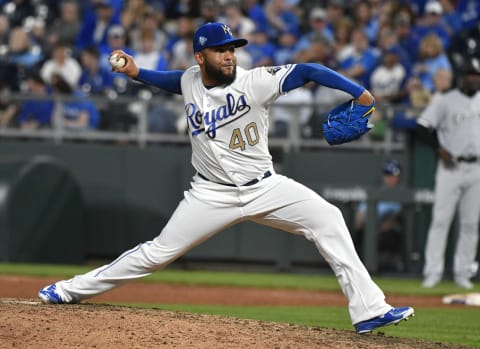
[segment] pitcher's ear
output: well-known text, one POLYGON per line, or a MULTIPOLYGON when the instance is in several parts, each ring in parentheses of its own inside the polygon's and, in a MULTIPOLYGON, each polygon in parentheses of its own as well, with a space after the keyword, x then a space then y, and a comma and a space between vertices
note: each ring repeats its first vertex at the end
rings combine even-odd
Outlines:
POLYGON ((203 54, 200 52, 195 52, 194 55, 196 61, 199 65, 203 64, 205 59, 204 58, 203 54))

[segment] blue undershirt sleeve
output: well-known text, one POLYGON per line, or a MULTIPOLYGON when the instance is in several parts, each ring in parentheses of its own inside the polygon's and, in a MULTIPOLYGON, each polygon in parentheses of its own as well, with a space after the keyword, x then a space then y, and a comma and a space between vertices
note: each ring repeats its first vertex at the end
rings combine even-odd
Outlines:
POLYGON ((328 87, 344 91, 356 98, 358 98, 366 89, 353 81, 325 66, 315 63, 299 63, 294 68, 284 81, 283 86, 281 86, 282 92, 287 92, 304 85, 305 84, 312 81, 318 84, 328 87))
POLYGON ((170 71, 157 71, 140 68, 139 73, 135 80, 157 87, 172 93, 178 94, 182 95, 181 86, 181 77, 185 71, 178 70, 170 71))

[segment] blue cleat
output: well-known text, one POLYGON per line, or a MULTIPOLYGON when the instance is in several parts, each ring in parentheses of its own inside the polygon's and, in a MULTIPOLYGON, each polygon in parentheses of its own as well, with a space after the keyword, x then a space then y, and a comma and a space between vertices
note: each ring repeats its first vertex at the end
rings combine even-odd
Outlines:
POLYGON ((376 317, 372 319, 361 322, 354 325, 357 333, 361 334, 370 332, 377 328, 387 326, 394 324, 397 325, 400 321, 405 320, 414 315, 414 308, 406 306, 406 307, 393 308, 383 315, 376 317))
POLYGON ((56 284, 52 284, 43 288, 39 291, 38 296, 42 302, 42 303, 49 304, 63 304, 68 302, 65 302, 57 291, 57 289, 56 284))

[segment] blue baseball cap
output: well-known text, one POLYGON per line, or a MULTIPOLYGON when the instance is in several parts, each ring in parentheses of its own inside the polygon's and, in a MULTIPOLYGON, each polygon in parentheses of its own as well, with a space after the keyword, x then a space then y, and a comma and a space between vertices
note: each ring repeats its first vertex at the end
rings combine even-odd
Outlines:
POLYGON ((194 35, 193 42, 193 48, 194 52, 198 52, 205 48, 222 46, 228 44, 232 44, 237 47, 245 46, 248 42, 246 39, 233 37, 232 31, 228 25, 218 22, 209 22, 199 27, 196 31, 194 35))
POLYGON ((401 56, 402 54, 402 50, 400 46, 398 45, 394 45, 385 49, 384 52, 385 54, 389 53, 394 54, 398 56, 401 56))
POLYGON ((387 160, 384 164, 382 170, 383 174, 387 175, 391 175, 396 176, 400 175, 401 171, 401 169, 400 165, 397 161, 393 160, 387 160))

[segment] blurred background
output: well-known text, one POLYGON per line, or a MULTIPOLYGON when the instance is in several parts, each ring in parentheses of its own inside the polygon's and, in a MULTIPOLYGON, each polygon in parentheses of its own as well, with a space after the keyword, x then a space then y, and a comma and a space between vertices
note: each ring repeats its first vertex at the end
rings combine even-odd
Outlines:
MULTIPOLYGON (((355 1, 333 0, 207 0, 199 1, 177 0, 13 0, 0 0, 0 261, 80 264, 100 260, 110 260, 131 246, 157 236, 187 189, 193 170, 181 96, 171 95, 112 73, 107 59, 111 51, 119 48, 132 55, 141 67, 158 70, 184 69, 194 64, 191 42, 195 28, 206 21, 221 21, 230 25, 235 35, 249 39, 249 45, 236 50, 239 65, 245 68, 303 62, 317 62, 342 73, 371 90, 378 101, 373 130, 357 141, 333 148, 322 139, 321 124, 328 110, 350 98, 342 92, 310 84, 279 98, 272 106, 269 143, 277 172, 296 178, 340 207, 349 226, 358 251, 371 273, 420 275, 433 195, 433 184, 436 159, 434 152, 414 136, 415 120, 434 96, 455 86, 457 69, 470 57, 480 57, 480 2, 475 0, 365 0, 355 1)), ((300 272, 328 269, 313 245, 302 238, 250 223, 242 223, 216 236, 175 262, 178 267, 247 268, 300 272)), ((450 239, 455 239, 457 227, 453 224, 450 239)), ((452 252, 449 246, 447 262, 449 271, 452 252)))

